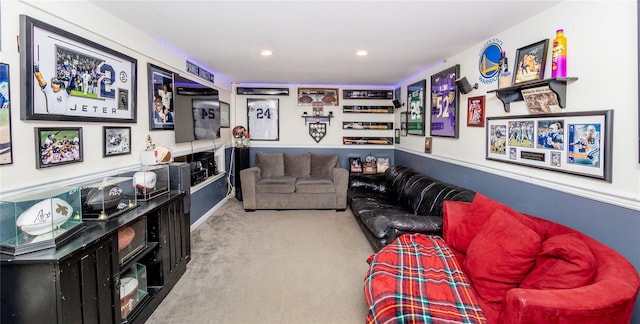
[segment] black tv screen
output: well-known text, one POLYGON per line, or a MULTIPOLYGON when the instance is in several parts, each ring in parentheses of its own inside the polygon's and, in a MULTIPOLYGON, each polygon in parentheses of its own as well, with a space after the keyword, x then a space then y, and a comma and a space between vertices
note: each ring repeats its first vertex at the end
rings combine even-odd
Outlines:
POLYGON ((175 139, 176 143, 181 143, 199 140, 214 139, 219 137, 220 123, 220 108, 218 91, 210 87, 176 74, 174 81, 174 95, 175 139))

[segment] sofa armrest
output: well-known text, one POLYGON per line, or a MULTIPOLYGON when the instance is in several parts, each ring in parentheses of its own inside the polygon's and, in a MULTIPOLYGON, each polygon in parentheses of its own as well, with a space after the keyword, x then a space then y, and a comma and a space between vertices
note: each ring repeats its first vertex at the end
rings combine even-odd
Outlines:
POLYGON ((244 209, 256 209, 256 184, 261 178, 261 170, 257 167, 251 167, 240 171, 240 179, 242 186, 242 191, 243 205, 244 209))
POLYGON ((471 203, 458 201, 443 201, 443 239, 447 242, 452 242, 452 238, 455 238, 457 226, 461 223, 462 219, 467 215, 468 211, 471 206, 471 203))
POLYGON ((334 184, 335 188, 336 198, 336 209, 346 209, 347 205, 347 196, 349 177, 349 173, 347 169, 341 168, 333 168, 332 173, 332 180, 334 184))

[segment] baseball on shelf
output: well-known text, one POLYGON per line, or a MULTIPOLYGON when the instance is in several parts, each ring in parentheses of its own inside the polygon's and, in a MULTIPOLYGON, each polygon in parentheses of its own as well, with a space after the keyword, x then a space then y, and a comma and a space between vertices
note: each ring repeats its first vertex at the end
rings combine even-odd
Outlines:
POLYGON ((134 173, 133 178, 133 185, 138 189, 153 189, 156 185, 157 177, 155 173, 150 171, 140 171, 134 173))

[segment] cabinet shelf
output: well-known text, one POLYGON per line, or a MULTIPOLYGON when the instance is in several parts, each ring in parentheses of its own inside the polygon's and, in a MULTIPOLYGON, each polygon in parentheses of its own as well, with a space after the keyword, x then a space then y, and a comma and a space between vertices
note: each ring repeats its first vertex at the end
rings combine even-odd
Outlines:
POLYGON ((566 85, 577 80, 577 77, 569 77, 565 78, 553 78, 541 80, 529 81, 508 87, 487 91, 487 93, 495 92, 498 99, 500 99, 503 103, 505 112, 510 112, 510 102, 522 101, 524 100, 521 90, 526 89, 544 86, 549 86, 550 90, 554 92, 558 98, 558 102, 561 108, 565 108, 566 102, 566 85))

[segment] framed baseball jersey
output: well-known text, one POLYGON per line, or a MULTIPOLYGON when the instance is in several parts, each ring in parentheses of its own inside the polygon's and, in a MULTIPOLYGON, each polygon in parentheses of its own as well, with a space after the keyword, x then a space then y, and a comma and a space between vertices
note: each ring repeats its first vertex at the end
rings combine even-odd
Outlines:
POLYGON ((278 114, 279 106, 279 99, 252 99, 247 99, 248 131, 252 140, 271 140, 275 141, 279 140, 279 118, 278 114))

